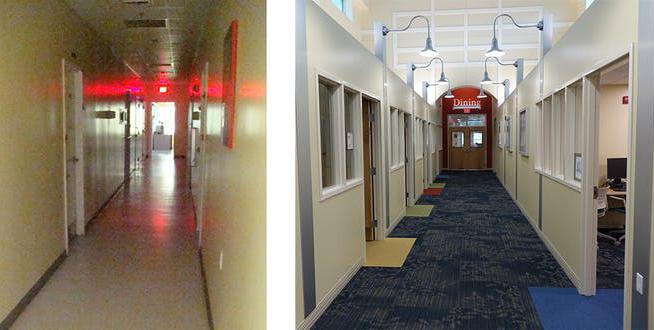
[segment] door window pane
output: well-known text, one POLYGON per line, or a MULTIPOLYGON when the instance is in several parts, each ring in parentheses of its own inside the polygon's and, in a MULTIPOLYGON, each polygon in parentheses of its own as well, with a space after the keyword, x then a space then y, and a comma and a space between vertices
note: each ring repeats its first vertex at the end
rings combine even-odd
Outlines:
POLYGON ((345 127, 345 147, 346 169, 346 180, 354 179, 358 177, 358 168, 356 158, 357 151, 359 150, 359 140, 358 142, 359 130, 357 129, 358 123, 358 116, 360 113, 358 94, 349 90, 345 90, 344 97, 345 107, 344 111, 345 127))
POLYGON ((319 83, 319 101, 320 123, 320 136, 322 183, 323 188, 329 187, 335 185, 336 169, 334 146, 333 136, 332 132, 334 128, 334 119, 337 96, 337 86, 321 79, 319 83))
POLYGON ((482 147, 483 145, 483 132, 472 132, 471 145, 471 147, 476 148, 482 147))
POLYGON ((457 148, 463 148, 465 144, 465 136, 464 132, 456 131, 454 132, 452 132, 452 147, 457 148))

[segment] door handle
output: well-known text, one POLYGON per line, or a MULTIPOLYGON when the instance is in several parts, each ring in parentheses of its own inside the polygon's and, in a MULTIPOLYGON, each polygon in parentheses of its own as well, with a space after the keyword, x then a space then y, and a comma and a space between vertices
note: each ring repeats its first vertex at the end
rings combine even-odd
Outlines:
POLYGON ((74 156, 70 158, 69 157, 68 161, 74 163, 80 162, 78 161, 80 160, 76 157, 74 156))

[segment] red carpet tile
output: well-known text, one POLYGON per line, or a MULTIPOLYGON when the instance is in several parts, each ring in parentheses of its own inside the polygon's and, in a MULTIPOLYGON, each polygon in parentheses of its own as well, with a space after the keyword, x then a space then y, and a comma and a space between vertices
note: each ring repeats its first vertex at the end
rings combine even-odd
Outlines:
POLYGON ((424 196, 425 195, 433 196, 437 196, 441 194, 443 190, 443 188, 428 188, 423 191, 424 196))

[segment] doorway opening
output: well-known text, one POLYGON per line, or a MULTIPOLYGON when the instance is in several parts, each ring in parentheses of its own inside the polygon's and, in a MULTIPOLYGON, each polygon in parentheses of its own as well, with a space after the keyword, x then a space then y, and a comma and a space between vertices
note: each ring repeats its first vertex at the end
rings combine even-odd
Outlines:
POLYGON ((411 163, 410 161, 414 155, 411 152, 412 140, 413 142, 412 135, 410 126, 411 120, 411 115, 404 113, 404 137, 405 173, 405 190, 406 206, 412 206, 413 204, 412 196, 414 181, 412 161, 411 163))
POLYGON ((448 151, 449 169, 468 170, 483 169, 487 168, 486 160, 487 150, 486 142, 487 138, 486 123, 486 115, 482 114, 450 114, 447 119, 448 125, 448 132, 449 146, 448 151))
POLYGON ((377 171, 377 158, 380 152, 379 145, 379 138, 377 120, 379 116, 379 102, 363 95, 362 100, 362 121, 363 151, 363 155, 365 214, 365 237, 366 241, 372 241, 380 238, 377 232, 380 214, 378 210, 377 190, 379 186, 377 171))
POLYGON ((175 102, 157 102, 152 104, 152 151, 156 153, 166 154, 167 153, 171 154, 174 146, 175 122, 175 102))
POLYGON ((594 129, 590 128, 594 135, 594 149, 592 177, 594 181, 596 215, 594 219, 597 231, 594 253, 596 253, 595 286, 596 290, 607 289, 624 289, 625 252, 627 225, 626 216, 628 205, 627 187, 629 183, 627 172, 629 162, 631 109, 630 100, 630 71, 628 58, 624 58, 605 67, 587 79, 588 84, 587 93, 593 97, 594 107, 585 110, 595 110, 594 129))
POLYGON ((83 72, 73 65, 64 60, 63 67, 63 102, 64 124, 64 180, 66 243, 66 248, 68 252, 68 243, 75 236, 84 234, 85 228, 84 195, 84 154, 83 149, 84 145, 83 126, 83 72))

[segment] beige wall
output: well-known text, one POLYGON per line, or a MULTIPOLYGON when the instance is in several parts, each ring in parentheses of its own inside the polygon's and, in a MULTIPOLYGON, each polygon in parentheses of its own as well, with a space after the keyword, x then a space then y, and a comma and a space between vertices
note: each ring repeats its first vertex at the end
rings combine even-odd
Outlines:
MULTIPOLYGON (((535 171, 535 155, 538 142, 536 122, 536 104, 544 95, 548 95, 593 70, 599 69, 601 63, 607 64, 629 51, 631 42, 636 40, 636 25, 623 22, 633 22, 637 10, 636 1, 617 2, 609 0, 597 0, 560 39, 540 63, 544 67, 542 76, 538 70, 533 70, 510 97, 510 101, 502 103, 495 112, 498 120, 507 114, 513 115, 512 140, 515 157, 503 149, 494 148, 494 168, 498 176, 513 196, 517 193, 518 205, 536 228, 538 227, 539 203, 542 203, 542 229, 540 233, 559 261, 577 284, 584 275, 583 270, 584 256, 581 243, 582 232, 581 207, 582 202, 580 188, 574 188, 573 184, 561 182, 535 171), (518 121, 517 112, 527 108, 529 127, 529 157, 515 154, 518 141, 518 121), (543 80, 544 88, 542 95, 539 88, 539 81, 543 80), (542 193, 539 192, 539 180, 542 175, 542 193), (516 188, 512 182, 517 174, 518 183, 516 188), (513 105, 514 97, 517 103, 513 105)), ((606 97, 620 101, 610 90, 606 97)), ((623 92, 614 91, 617 95, 623 92)))
POLYGON ((4 319, 37 280, 64 250, 63 147, 62 58, 68 59, 84 72, 85 95, 84 140, 86 181, 85 185, 86 215, 94 213, 123 180, 123 126, 115 119, 95 119, 93 113, 98 110, 118 110, 124 108, 124 93, 107 93, 102 87, 121 87, 126 80, 134 80, 122 63, 111 56, 111 51, 101 40, 74 12, 58 1, 5 1, 0 4, 0 11, 6 14, 0 27, 0 41, 5 45, 0 63, 0 108, 4 115, 0 125, 5 140, 0 145, 0 156, 7 161, 0 163, 0 181, 5 189, 0 190, 0 196, 4 206, 0 211, 0 285, 0 320, 4 319), (73 51, 77 58, 70 57, 73 51))
POLYGON ((600 88, 599 123, 598 160, 599 163, 598 182, 605 182, 607 173, 606 158, 618 158, 627 157, 629 145, 629 137, 628 133, 629 123, 629 105, 622 104, 622 97, 628 95, 628 85, 602 85, 600 88))
POLYGON ((261 46, 266 44, 265 17, 266 9, 264 0, 220 1, 207 12, 208 20, 195 62, 195 75, 199 76, 205 62, 209 63, 209 86, 222 82, 223 70, 224 39, 232 20, 238 20, 238 65, 237 70, 234 148, 229 150, 222 143, 222 132, 219 121, 223 108, 221 95, 208 94, 206 152, 203 156, 206 162, 207 184, 203 212, 203 234, 202 252, 215 329, 263 329, 266 324, 266 216, 266 181, 265 177, 266 161, 266 96, 252 91, 265 90, 266 76, 266 57, 261 46))
MULTIPOLYGON (((313 197, 313 213, 316 293, 317 307, 308 320, 298 317, 298 323, 305 326, 314 320, 347 282, 348 278, 356 272, 365 259, 364 249, 365 240, 364 231, 364 193, 362 184, 356 183, 333 195, 323 196, 320 184, 321 176, 317 87, 317 76, 322 75, 379 100, 383 98, 383 74, 384 67, 380 61, 354 37, 318 5, 313 1, 308 0, 306 9, 308 74, 306 82, 308 88, 311 158, 313 197)), ((381 117, 376 121, 382 128, 381 132, 382 144, 387 143, 390 135, 388 123, 391 106, 409 113, 414 111, 413 93, 397 76, 390 74, 388 78, 388 102, 381 103, 381 117)), ((389 221, 395 220, 405 213, 404 183, 405 177, 403 168, 388 173, 378 170, 379 176, 385 178, 379 200, 384 200, 386 189, 389 194, 389 221)), ((416 102, 419 115, 423 118, 427 115, 423 100, 419 98, 416 102)), ((377 164, 378 169, 385 169, 385 160, 377 164)), ((302 295, 303 288, 298 286, 296 296, 302 295)), ((382 160, 386 155, 386 150, 381 151, 382 160)), ((385 219, 383 215, 378 218, 382 224, 385 219)), ((416 174, 422 175, 421 168, 416 174)), ((301 244, 298 238, 296 244, 301 244)), ((361 153, 356 157, 363 157, 361 153)))

